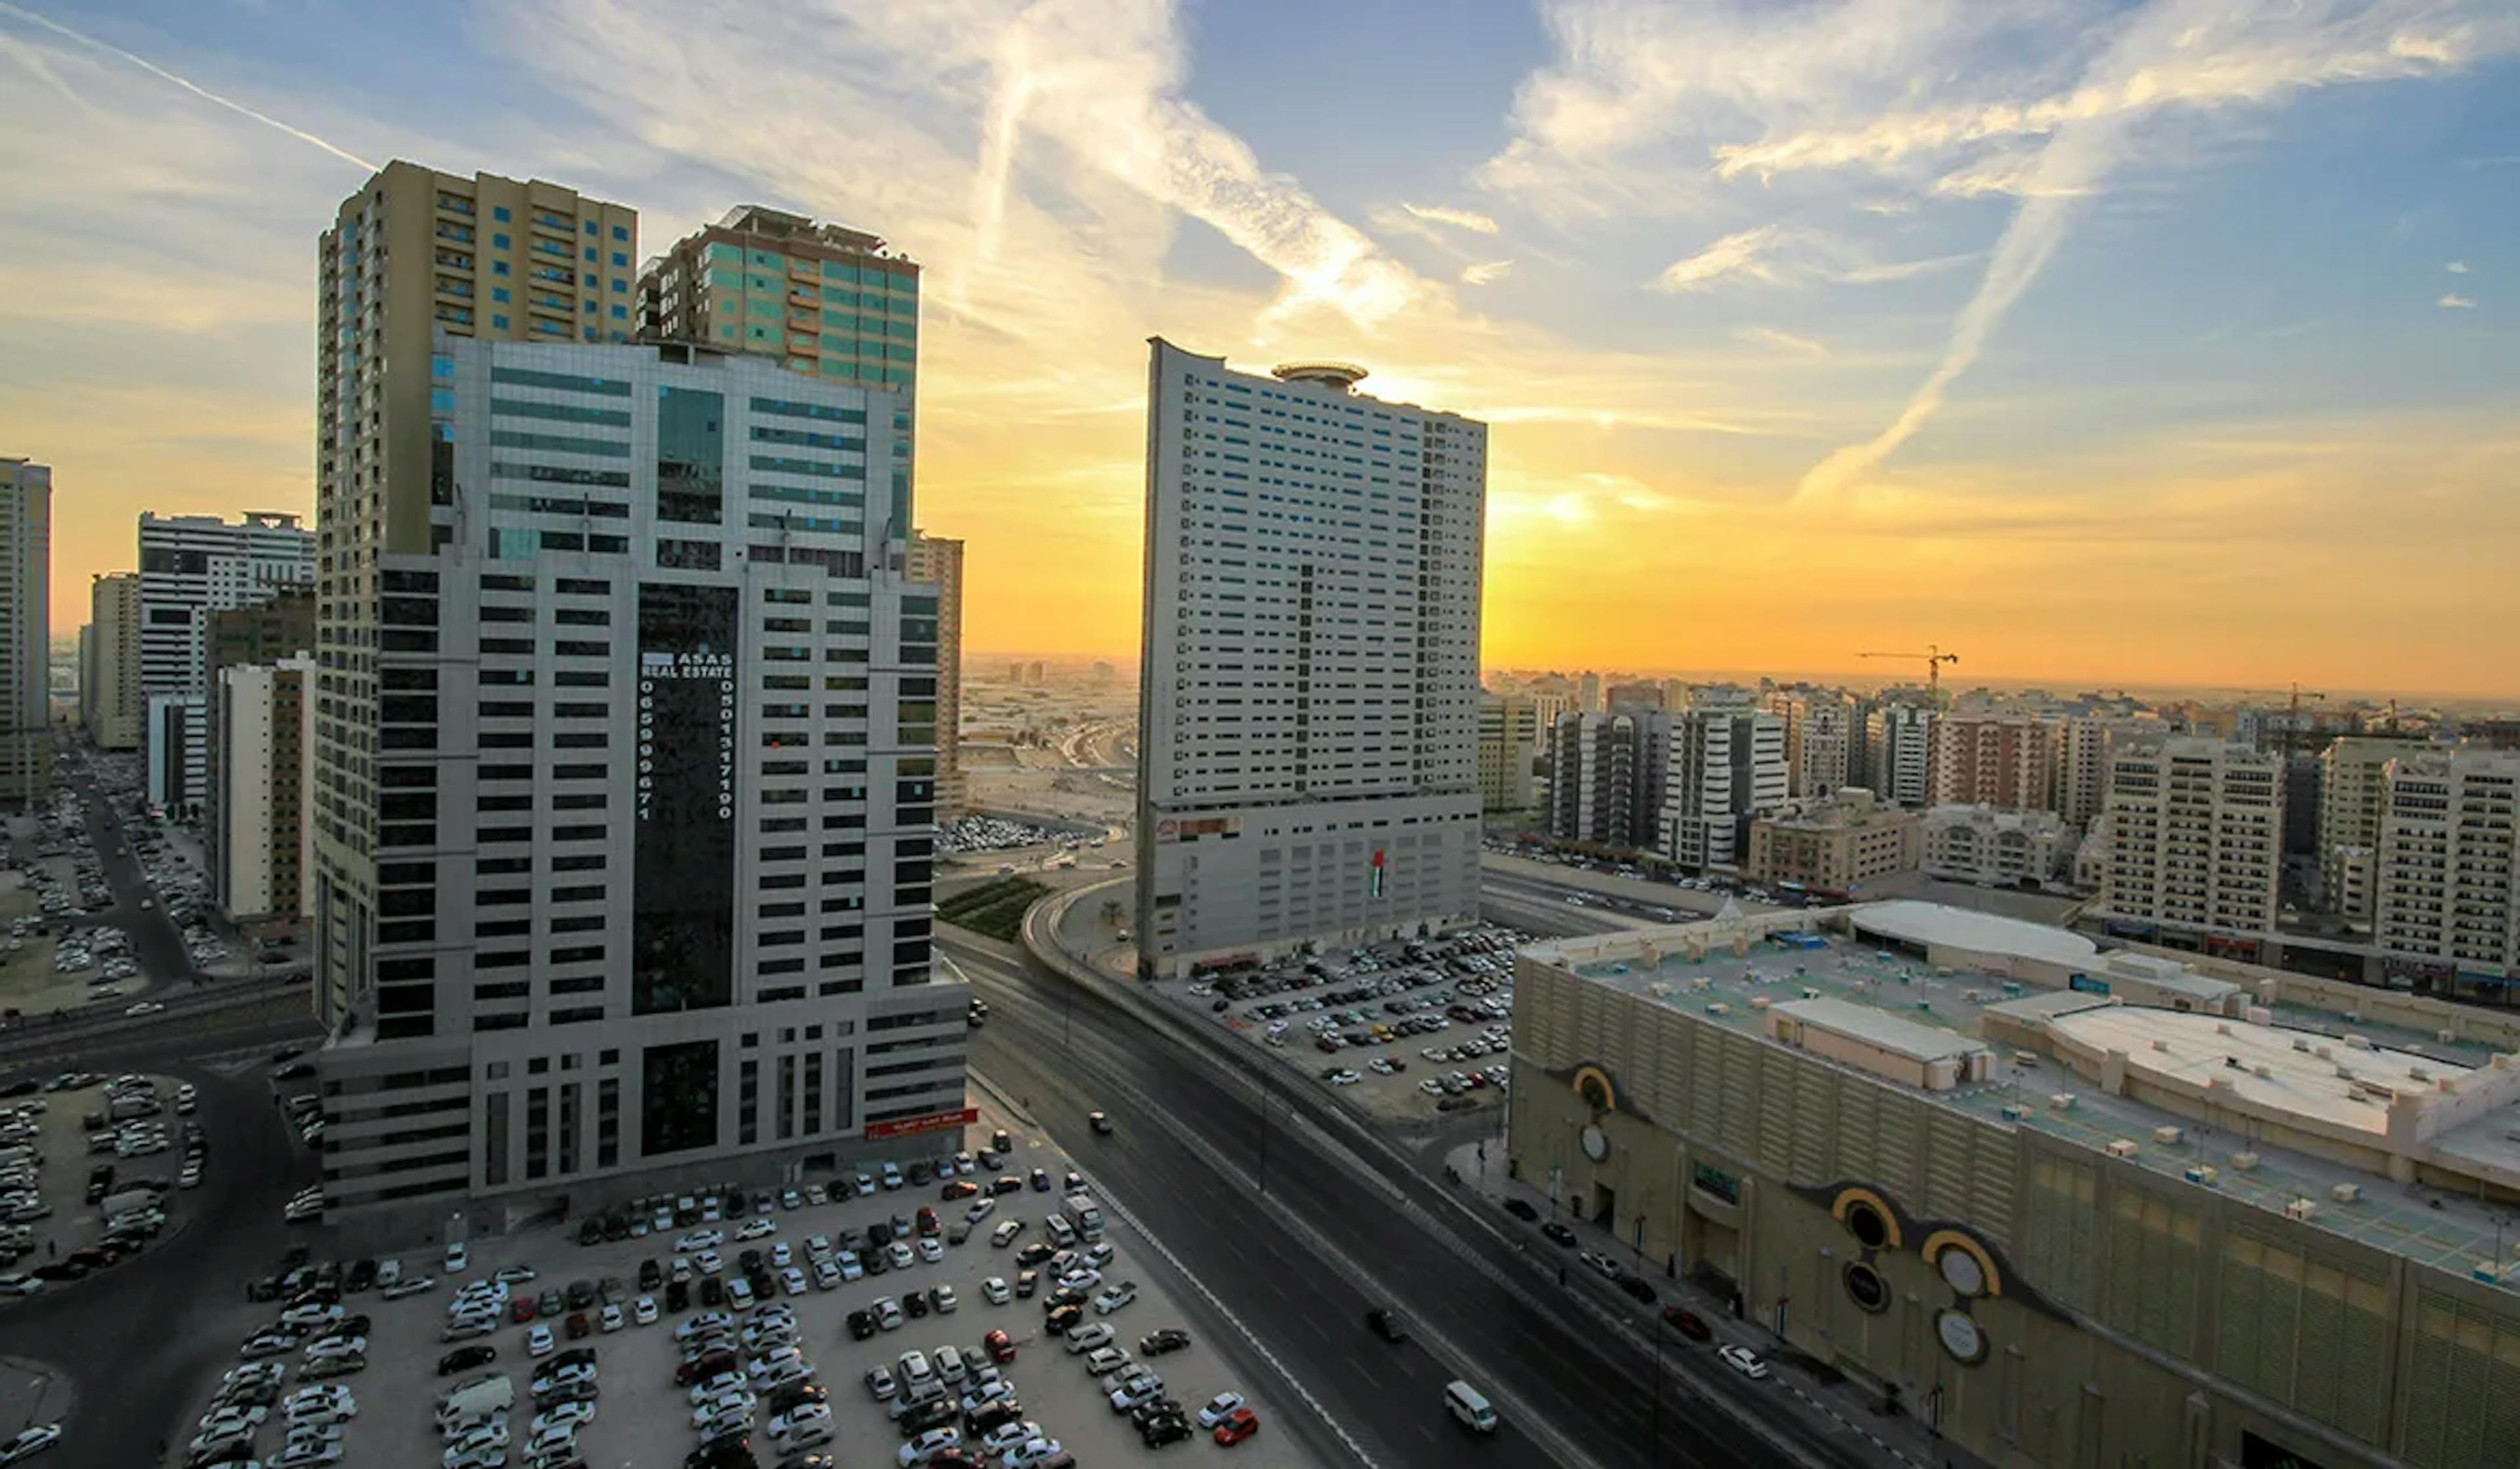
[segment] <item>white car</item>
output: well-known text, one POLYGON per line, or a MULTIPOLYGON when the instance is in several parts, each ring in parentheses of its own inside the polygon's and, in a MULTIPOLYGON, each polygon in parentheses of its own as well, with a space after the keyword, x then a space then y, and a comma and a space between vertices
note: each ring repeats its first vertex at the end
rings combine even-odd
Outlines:
POLYGON ((800 1447, 829 1439, 832 1431, 830 1408, 826 1403, 809 1402, 800 1404, 787 1413, 771 1418, 764 1431, 771 1440, 781 1442, 784 1447, 800 1447))
POLYGON ((893 1298, 883 1297, 872 1302, 869 1309, 873 1312, 881 1330, 897 1329, 903 1324, 905 1318, 901 1308, 893 1298))
POLYGON ((912 1268, 916 1262, 916 1258, 907 1244, 896 1239, 884 1247, 891 1269, 907 1269, 912 1268))
POLYGON ((685 1234, 674 1242, 674 1251, 680 1254, 693 1254, 705 1250, 714 1249, 726 1243, 724 1230, 713 1228, 701 1228, 685 1234))
POLYGON ((1228 1391, 1216 1395, 1197 1412, 1197 1420, 1202 1428, 1212 1430, 1235 1412, 1246 1404, 1245 1397, 1238 1392, 1228 1391))
POLYGON ((155 1014, 164 1010, 163 1004, 148 1001, 140 1001, 126 1007, 123 1013, 126 1017, 137 1017, 155 1014))
POLYGON ((775 1269, 785 1269, 794 1264, 793 1252, 788 1242, 783 1240, 774 1243, 769 1252, 769 1263, 775 1269))
POLYGON ((742 1371, 726 1370, 690 1389, 689 1400, 696 1407, 728 1396, 745 1392, 749 1385, 749 1378, 742 1371))
POLYGON ((775 1219, 763 1217, 748 1222, 738 1229, 736 1237, 739 1241, 748 1241, 765 1237, 777 1232, 779 1226, 775 1219))
POLYGON ((898 1386, 890 1369, 879 1363, 870 1367, 865 1374, 865 1382, 872 1396, 878 1402, 889 1401, 896 1396, 898 1386))
POLYGON ((679 1324, 675 1330, 677 1341, 687 1341, 693 1337, 706 1332, 734 1326, 735 1320, 731 1314, 723 1312, 710 1312, 691 1318, 679 1324))
POLYGON ((555 1335, 549 1325, 538 1325, 530 1327, 527 1338, 527 1349, 530 1357, 538 1358, 552 1354, 556 1349, 555 1335))
POLYGON ((738 1391, 702 1403, 693 1413, 691 1422, 694 1429, 705 1431, 716 1425, 732 1421, 749 1422, 758 1401, 750 1393, 738 1391))
POLYGON ((974 1447, 982 1450, 990 1459, 996 1459, 1020 1447, 1034 1439, 1044 1436, 1037 1422, 1026 1420, 1001 1424, 974 1442, 974 1447))
POLYGON ((897 1462, 901 1469, 911 1469, 925 1464, 946 1449, 960 1445, 960 1434, 954 1427, 946 1426, 925 1431, 903 1445, 898 1451, 897 1462))
POLYGON ((1109 1287, 1094 1298, 1093 1307, 1097 1314, 1108 1314, 1133 1303, 1137 1296, 1137 1289, 1133 1282, 1123 1281, 1109 1287))
POLYGON ((537 1278, 537 1272, 531 1266, 514 1265, 496 1270, 491 1278, 494 1283, 513 1285, 522 1283, 537 1278))
POLYGON ((959 1306, 958 1296, 951 1285, 940 1284, 932 1289, 931 1296, 931 1307, 937 1313, 949 1313, 958 1310, 959 1306))
POLYGON ((638 1325, 645 1326, 656 1323, 659 1318, 659 1307, 652 1296, 640 1296, 634 1305, 633 1318, 638 1325))
POLYGON ((1066 1335, 1066 1351, 1071 1355, 1079 1355, 1106 1345, 1111 1341, 1115 1333, 1107 1323, 1094 1322, 1070 1328, 1066 1335))
POLYGON ((810 1288, 809 1281, 800 1269, 790 1266, 781 1271, 779 1277, 782 1289, 790 1297, 804 1295, 810 1288))
POLYGON ((1754 1380, 1763 1380, 1771 1375, 1769 1367, 1757 1355, 1745 1347, 1729 1344, 1717 1349, 1716 1355, 1739 1373, 1754 1380))
POLYGON ((1064 1452, 1062 1445, 1058 1440, 1035 1438, 1006 1455, 1000 1462, 1008 1469, 1033 1469, 1037 1466, 1058 1462, 1064 1452))
POLYGON ((329 1357, 365 1357, 367 1348, 367 1337, 360 1336, 331 1336, 311 1343, 305 1349, 305 1355, 310 1359, 329 1357))
POLYGON ((983 1281, 980 1288, 983 1298, 991 1305, 1003 1306, 1009 1304, 1011 1297, 1010 1287, 1002 1277, 990 1276, 983 1281))
POLYGON ((921 1259, 927 1263, 940 1263, 943 1259, 943 1247, 933 1236, 920 1238, 918 1245, 918 1253, 921 1259))
POLYGON ((597 1405, 592 1402, 574 1401, 555 1404, 536 1415, 531 1426, 531 1433, 538 1439, 555 1427, 573 1431, 577 1426, 593 1421, 597 1415, 597 1405))
POLYGON ((450 1274, 461 1271, 468 1268, 469 1252, 467 1244, 461 1240, 448 1243, 444 1252, 443 1272, 450 1274))
POLYGON ((626 1317, 620 1306, 616 1304, 608 1304, 603 1307, 599 1319, 600 1330, 605 1333, 619 1332, 626 1324, 626 1317))
POLYGON ((856 1251, 846 1250, 838 1253, 836 1260, 837 1272, 843 1281, 853 1281, 863 1278, 865 1271, 863 1262, 856 1251))
POLYGON ((975 1200, 966 1212, 966 1219, 975 1225, 989 1218, 996 1211, 997 1201, 994 1197, 984 1196, 975 1200))

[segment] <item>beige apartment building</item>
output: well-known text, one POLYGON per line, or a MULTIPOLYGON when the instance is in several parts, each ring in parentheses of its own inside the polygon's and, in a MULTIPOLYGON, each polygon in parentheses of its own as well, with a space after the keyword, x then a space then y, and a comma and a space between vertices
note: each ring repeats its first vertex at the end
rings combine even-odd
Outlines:
POLYGON ((2053 796, 2056 752, 2053 732, 2047 722, 2025 715, 1957 712, 1944 714, 1934 722, 1930 738, 1930 805, 1989 805, 2004 809, 2046 809, 2053 796))
POLYGON ((2255 952, 2250 936, 2272 932, 2276 917, 2282 820, 2282 758, 2241 744, 2195 736, 2173 736, 2121 751, 2113 757, 2109 805, 2110 860, 2099 905, 2103 917, 2178 942, 2255 952))
POLYGON ((2435 965, 2442 976, 2520 977, 2520 753, 2463 747, 2403 752, 2386 766, 2386 801, 2376 848, 2373 940, 2407 973, 2410 960, 2435 965))
POLYGON ((312 869, 312 841, 305 819, 316 707, 310 689, 316 672, 312 658, 298 654, 274 661, 232 664, 217 670, 214 702, 214 818, 208 832, 215 902, 229 920, 265 933, 295 931, 304 921, 304 885, 312 869))
POLYGON ((2389 809, 2388 771, 2392 762, 2422 747, 2412 740, 2367 736, 2344 736, 2332 740, 2320 755, 2319 828, 2316 841, 2328 908, 2362 927, 2373 919, 2375 895, 2367 878, 2389 809))
POLYGON ((1564 695, 1483 694, 1480 705, 1477 753, 1482 811, 1492 814, 1528 812, 1540 803, 1540 786, 1535 777, 1536 763, 1549 738, 1540 715, 1544 701, 1563 707, 1564 695))
POLYGON ((1870 792, 1852 786, 1825 797, 1806 797, 1750 822, 1746 874, 1755 882, 1795 885, 1830 897, 1876 896, 1899 889, 1919 866, 1922 817, 1917 812, 1881 805, 1870 792))
POLYGON ((1923 814, 1921 868, 1928 876, 1988 886, 2047 885, 2070 877, 2077 846, 2075 831, 2057 813, 2042 811, 2004 811, 1986 805, 1934 807, 1923 814))
POLYGON ((82 644, 81 721, 99 749, 131 750, 139 748, 145 705, 141 688, 140 622, 140 579, 135 572, 120 572, 95 576, 92 581, 90 628, 82 644))
POLYGON ((1765 700, 1768 710, 1783 718, 1790 794, 1796 797, 1824 797, 1850 781, 1850 769, 1861 762, 1857 705, 1851 696, 1834 690, 1795 689, 1774 692, 1765 700))
POLYGON ((2509 1469, 2520 1438, 2520 1301, 2502 1281, 2515 1267, 2502 1212, 2520 1197, 2503 1132, 2520 1126, 2520 1025, 2452 1003, 2395 996, 2375 1014, 2369 990, 2218 961, 2213 975, 2150 956, 2099 952, 2078 934, 1928 904, 1892 902, 1547 941, 1517 954, 1508 1170, 1620 1257, 1700 1291, 1999 1469, 2509 1469))
POLYGON ((960 760, 960 695, 962 677, 965 541, 915 531, 909 545, 907 574, 912 581, 934 583, 937 588, 936 662, 934 714, 937 809, 942 818, 968 809, 968 786, 960 760))
POLYGON ((51 775, 49 605, 51 557, 52 491, 50 467, 22 458, 0 458, 0 800, 16 806, 36 801, 48 792, 51 775))
POLYGON ((2044 803, 2067 824, 2078 829, 2087 827, 2105 806, 2109 778, 2108 758, 2111 741, 2111 729, 2097 718, 2077 717, 2055 720, 2048 726, 2053 747, 2051 779, 2053 784, 2050 801, 2044 803))

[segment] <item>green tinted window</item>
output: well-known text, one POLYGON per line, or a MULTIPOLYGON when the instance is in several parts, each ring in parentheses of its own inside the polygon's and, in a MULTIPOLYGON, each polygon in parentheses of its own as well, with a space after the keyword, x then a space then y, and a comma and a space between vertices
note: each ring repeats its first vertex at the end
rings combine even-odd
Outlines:
POLYGON ((826 260, 821 268, 825 280, 853 284, 860 280, 859 269, 853 264, 841 261, 826 260))

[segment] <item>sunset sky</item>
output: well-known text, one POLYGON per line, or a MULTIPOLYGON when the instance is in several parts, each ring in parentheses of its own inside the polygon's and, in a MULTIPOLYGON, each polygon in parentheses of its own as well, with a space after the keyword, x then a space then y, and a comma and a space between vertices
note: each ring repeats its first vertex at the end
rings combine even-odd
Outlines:
POLYGON ((1368 392, 1473 415, 1493 424, 1485 651, 1489 665, 1855 670, 1858 647, 1957 646, 1970 676, 2512 694, 2520 678, 2520 13, 2506 0, 1852 0, 1848 3, 1439 0, 473 0, 367 6, 340 0, 1 0, 0 450, 56 467, 55 629, 85 621, 89 573, 130 565, 135 513, 310 510, 314 245, 338 200, 387 158, 557 181, 637 207, 647 253, 740 202, 762 201, 878 232, 923 264, 920 520, 968 541, 969 647, 1129 657, 1136 643, 1147 336, 1251 366, 1329 355, 1369 366, 1368 392))

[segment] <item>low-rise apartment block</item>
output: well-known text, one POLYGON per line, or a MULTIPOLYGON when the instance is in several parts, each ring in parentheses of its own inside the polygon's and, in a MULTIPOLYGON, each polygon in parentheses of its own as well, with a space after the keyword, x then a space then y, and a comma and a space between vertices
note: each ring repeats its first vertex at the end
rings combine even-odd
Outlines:
POLYGON ((1829 796, 1790 801, 1771 815, 1750 822, 1749 852, 1744 870, 1753 881, 1789 886, 1831 897, 1877 896, 1898 890, 1919 868, 1921 817, 1917 812, 1880 805, 1869 791, 1848 786, 1829 796))

